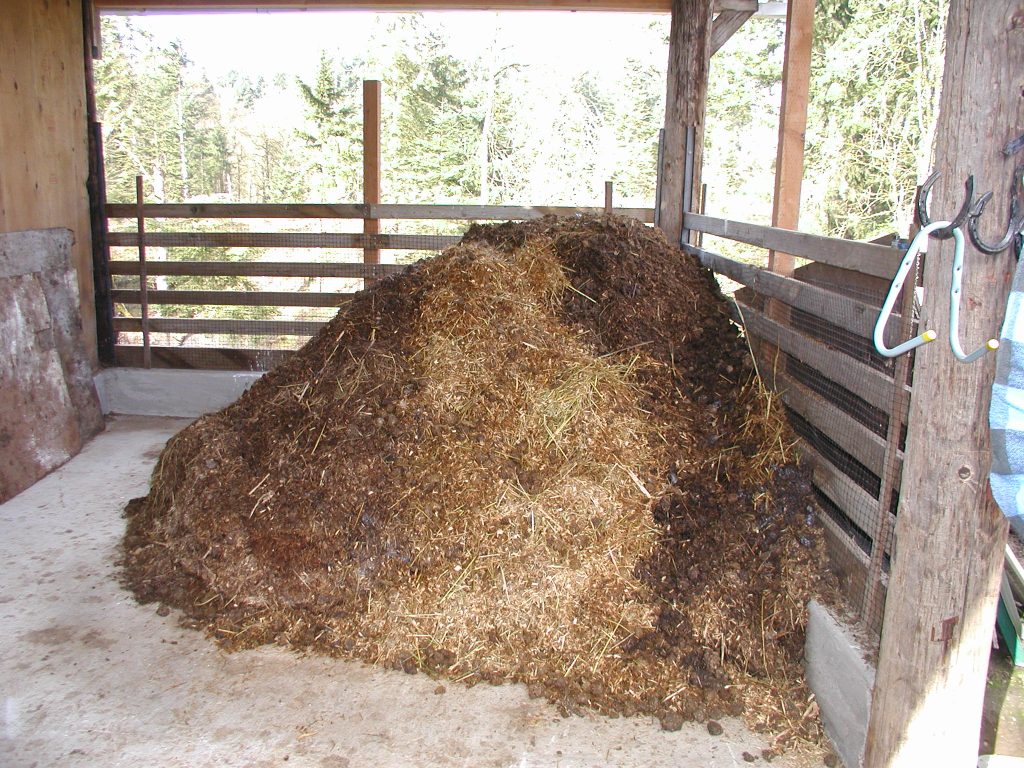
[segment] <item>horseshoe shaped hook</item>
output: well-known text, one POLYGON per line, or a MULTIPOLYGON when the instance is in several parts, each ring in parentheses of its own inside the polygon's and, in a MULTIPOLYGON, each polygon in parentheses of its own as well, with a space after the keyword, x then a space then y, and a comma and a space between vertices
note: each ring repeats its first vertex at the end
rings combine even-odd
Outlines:
POLYGON ((978 222, 992 196, 991 192, 982 195, 972 208, 968 222, 968 231, 972 242, 977 249, 989 255, 995 255, 1006 249, 1013 242, 1014 238, 1024 232, 1024 214, 1021 210, 1019 195, 1021 187, 1024 182, 1024 164, 1017 166, 1014 172, 1010 208, 1010 214, 1006 232, 1000 240, 995 243, 987 243, 980 234, 978 222))
MULTIPOLYGON (((941 240, 946 240, 953 237, 953 229, 962 228, 972 214, 972 206, 974 195, 974 177, 970 174, 965 183, 965 199, 957 215, 950 221, 949 225, 933 231, 931 236, 941 240)), ((916 204, 917 217, 922 227, 927 227, 933 222, 929 215, 928 204, 931 190, 941 173, 937 171, 928 177, 920 189, 916 204)))

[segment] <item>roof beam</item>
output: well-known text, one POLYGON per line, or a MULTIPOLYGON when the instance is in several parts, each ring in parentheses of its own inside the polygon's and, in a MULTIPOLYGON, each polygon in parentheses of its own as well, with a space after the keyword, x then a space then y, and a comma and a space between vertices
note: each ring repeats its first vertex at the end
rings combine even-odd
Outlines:
MULTIPOLYGON (((657 13, 668 13, 671 9, 671 0, 92 0, 96 10, 109 13, 133 13, 144 12, 171 13, 194 12, 360 10, 384 12, 411 12, 435 10, 540 11, 599 11, 657 13)), ((774 18, 785 17, 785 0, 762 2, 754 0, 715 0, 715 13, 743 13, 774 18)))

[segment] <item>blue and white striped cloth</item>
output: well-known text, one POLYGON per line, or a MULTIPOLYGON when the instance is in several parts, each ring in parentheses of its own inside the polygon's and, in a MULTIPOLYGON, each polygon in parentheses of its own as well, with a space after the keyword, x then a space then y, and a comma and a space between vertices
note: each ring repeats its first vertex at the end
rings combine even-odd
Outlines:
POLYGON ((1024 538, 1024 259, 1020 259, 1014 276, 997 352, 997 368, 992 390, 990 417, 992 459, 990 482, 995 501, 1009 520, 1011 529, 1024 538))

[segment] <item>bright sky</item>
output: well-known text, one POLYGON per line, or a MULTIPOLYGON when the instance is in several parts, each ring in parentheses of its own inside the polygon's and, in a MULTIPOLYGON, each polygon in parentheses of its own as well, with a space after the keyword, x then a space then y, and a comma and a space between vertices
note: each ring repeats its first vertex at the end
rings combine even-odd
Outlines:
MULTIPOLYGON (((155 14, 134 16, 136 25, 151 32, 160 40, 181 39, 189 56, 215 80, 232 70, 254 76, 269 76, 280 72, 313 73, 322 49, 369 57, 365 42, 376 25, 386 25, 394 15, 354 11, 318 11, 314 12, 248 12, 213 14, 155 14)), ((490 47, 498 28, 502 44, 510 50, 512 60, 543 66, 557 66, 568 74, 584 69, 597 73, 620 71, 625 57, 667 59, 668 15, 552 12, 461 12, 424 12, 423 17, 430 25, 441 24, 456 54, 472 55, 490 47)))

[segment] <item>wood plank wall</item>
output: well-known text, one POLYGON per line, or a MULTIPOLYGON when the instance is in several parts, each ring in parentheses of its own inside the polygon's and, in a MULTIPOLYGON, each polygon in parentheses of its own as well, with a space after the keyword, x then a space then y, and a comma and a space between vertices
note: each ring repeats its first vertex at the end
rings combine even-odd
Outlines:
POLYGON ((91 361, 96 366, 95 316, 93 299, 91 240, 86 182, 88 170, 82 14, 81 0, 3 0, 0 15, 0 232, 59 227, 70 229, 75 234, 72 259, 78 273, 85 344, 91 361))

